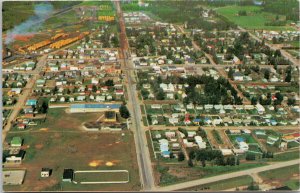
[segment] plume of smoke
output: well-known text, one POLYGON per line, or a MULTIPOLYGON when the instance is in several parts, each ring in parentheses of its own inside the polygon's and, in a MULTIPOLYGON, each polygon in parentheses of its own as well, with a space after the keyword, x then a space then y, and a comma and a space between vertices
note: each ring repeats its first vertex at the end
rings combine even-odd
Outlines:
POLYGON ((11 30, 8 31, 6 36, 5 43, 6 44, 12 43, 14 40, 14 36, 19 35, 24 35, 31 34, 35 32, 40 28, 43 23, 53 11, 53 7, 52 4, 48 3, 42 3, 40 4, 36 4, 34 8, 34 15, 32 16, 22 23, 16 26, 11 30))

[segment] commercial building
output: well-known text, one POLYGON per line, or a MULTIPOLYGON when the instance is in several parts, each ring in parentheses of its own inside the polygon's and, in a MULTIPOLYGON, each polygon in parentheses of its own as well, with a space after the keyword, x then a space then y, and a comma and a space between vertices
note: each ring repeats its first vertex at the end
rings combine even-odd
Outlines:
POLYGON ((101 112, 109 110, 113 111, 118 112, 121 105, 122 104, 74 104, 70 106, 70 112, 73 113, 93 112, 101 112))

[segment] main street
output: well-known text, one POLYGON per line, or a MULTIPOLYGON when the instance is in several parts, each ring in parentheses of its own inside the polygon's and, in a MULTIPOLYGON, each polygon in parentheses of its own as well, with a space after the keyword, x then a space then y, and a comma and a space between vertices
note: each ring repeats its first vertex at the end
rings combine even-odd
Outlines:
POLYGON ((121 31, 120 33, 121 53, 125 63, 121 66, 124 71, 128 84, 127 83, 128 98, 129 98, 128 102, 128 106, 130 110, 133 123, 133 130, 135 137, 135 142, 138 162, 141 181, 142 187, 143 185, 143 190, 153 190, 155 186, 154 183, 154 177, 153 177, 151 161, 147 143, 146 135, 142 125, 142 121, 141 112, 139 104, 139 101, 136 90, 136 85, 134 79, 134 72, 130 70, 124 70, 124 68, 128 67, 132 68, 133 66, 132 60, 128 56, 130 55, 130 51, 126 33, 125 25, 122 11, 121 10, 119 1, 116 1, 115 3, 121 31))
POLYGON ((154 190, 158 191, 170 191, 181 190, 201 185, 228 179, 242 176, 255 174, 257 173, 271 170, 285 167, 293 165, 300 164, 300 160, 296 158, 296 160, 281 162, 270 165, 255 168, 241 171, 235 172, 230 173, 216 176, 185 182, 163 187, 159 187, 154 190))

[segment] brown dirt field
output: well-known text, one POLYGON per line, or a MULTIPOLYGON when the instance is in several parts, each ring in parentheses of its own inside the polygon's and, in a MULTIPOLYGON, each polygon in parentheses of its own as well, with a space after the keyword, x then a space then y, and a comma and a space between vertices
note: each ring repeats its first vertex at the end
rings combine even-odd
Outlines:
POLYGON ((34 146, 36 147, 34 148, 38 149, 42 149, 44 145, 42 144, 38 144, 34 146))
POLYGON ((225 145, 223 144, 218 144, 214 137, 212 133, 212 131, 207 131, 207 137, 212 146, 214 146, 216 148, 220 147, 225 148, 223 146, 225 145))
POLYGON ((230 141, 227 135, 225 134, 224 130, 218 130, 221 138, 222 138, 223 142, 223 143, 222 147, 227 148, 232 148, 233 146, 230 141))
MULTIPOLYGON (((44 191, 42 190, 59 191, 62 189, 64 191, 104 191, 139 190, 140 186, 137 162, 133 137, 133 134, 128 131, 122 131, 126 134, 123 138, 120 133, 100 133, 78 132, 69 132, 53 133, 55 132, 21 133, 17 135, 24 139, 24 144, 31 146, 26 151, 25 157, 20 167, 27 169, 25 180, 22 186, 4 186, 4 190, 9 191, 44 191), (74 184, 61 181, 63 170, 67 168, 72 168, 76 170, 113 169, 124 169, 129 170, 130 182, 126 184, 118 184, 86 185, 74 184), (53 169, 52 175, 48 178, 42 179, 40 176, 40 172, 42 167, 47 167, 53 169), (95 167, 89 165, 92 160, 100 160, 102 163, 95 167), (110 162, 114 165, 104 165, 110 162), (43 144, 42 150, 38 148, 43 144), (111 146, 107 145, 111 143, 111 146)), ((7 137, 8 140, 16 134, 10 134, 7 137)))
POLYGON ((284 130, 286 129, 283 129, 276 131, 283 134, 290 134, 298 132, 298 130, 292 129, 288 129, 284 130))

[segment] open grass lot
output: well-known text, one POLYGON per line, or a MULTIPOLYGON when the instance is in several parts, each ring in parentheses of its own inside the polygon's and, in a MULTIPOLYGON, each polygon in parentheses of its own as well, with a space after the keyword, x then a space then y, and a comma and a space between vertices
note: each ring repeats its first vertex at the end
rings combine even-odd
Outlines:
MULTIPOLYGON (((264 12, 261 11, 262 8, 255 6, 225 6, 227 7, 222 7, 217 9, 216 12, 225 17, 236 24, 244 28, 249 29, 254 29, 275 30, 292 30, 294 29, 288 26, 266 26, 265 23, 268 22, 275 20, 276 16, 276 15, 270 13, 264 12), (244 16, 238 16, 238 11, 246 11, 248 15, 244 16)), ((280 19, 283 19, 284 16, 281 16, 280 19)))
POLYGON ((7 141, 11 140, 13 136, 20 136, 24 141, 24 149, 26 149, 26 154, 21 167, 27 169, 27 173, 24 182, 23 186, 4 186, 4 191, 40 191, 45 190, 56 191, 61 190, 65 191, 98 190, 104 191, 113 190, 117 191, 124 190, 139 190, 139 180, 138 169, 134 144, 133 135, 128 131, 124 131, 125 135, 122 138, 121 133, 97 133, 78 131, 52 131, 44 131, 9 133, 6 139, 7 141), (61 181, 64 168, 73 168, 74 170, 115 169, 129 170, 129 183, 123 184, 112 184, 86 185, 74 184, 61 181), (53 168, 52 177, 45 179, 40 179, 40 172, 42 167, 53 168))
POLYGON ((71 113, 73 114, 67 113, 65 108, 50 108, 48 111, 47 116, 45 121, 38 125, 33 127, 32 126, 33 130, 39 130, 60 131, 77 131, 81 130, 81 124, 84 122, 96 121, 97 119, 103 115, 103 113, 71 113))
POLYGON ((4 19, 3 20, 3 31, 13 28, 13 26, 25 21, 27 19, 34 14, 34 6, 32 2, 13 2, 5 1, 7 2, 3 2, 3 18, 6 18, 4 19), (13 14, 16 9, 18 12, 18 14, 13 14))
POLYGON ((300 188, 300 184, 299 179, 291 179, 293 180, 289 180, 286 182, 285 183, 286 186, 293 190, 299 190, 300 188))
POLYGON ((295 149, 297 150, 293 151, 281 153, 274 155, 274 159, 273 157, 270 161, 286 161, 295 159, 299 159, 300 157, 299 149, 295 149))
POLYGON ((102 182, 123 181, 127 181, 128 179, 128 174, 125 172, 104 172, 106 173, 100 172, 87 172, 81 173, 81 172, 79 173, 75 173, 74 178, 75 181, 79 183, 82 182, 102 182))
POLYGON ((224 190, 234 188, 241 186, 247 186, 251 184, 252 180, 252 178, 251 177, 247 175, 248 176, 243 176, 220 181, 213 183, 205 184, 187 189, 184 189, 184 191, 194 191, 207 190, 211 191, 216 190, 224 190))
MULTIPOLYGON (((46 29, 60 29, 63 27, 65 27, 76 23, 79 21, 79 17, 74 10, 70 10, 62 14, 59 14, 55 16, 51 17, 44 22, 43 26, 46 29)), ((80 28, 77 29, 80 30, 80 28)))
POLYGON ((186 162, 181 162, 172 164, 168 164, 160 162, 159 163, 159 164, 156 168, 156 175, 155 175, 158 181, 160 186, 163 186, 177 183, 192 180, 210 177, 222 174, 239 171, 248 169, 268 165, 265 163, 245 163, 235 166, 209 166, 211 165, 204 167, 200 166, 200 163, 193 167, 189 167, 186 162))
POLYGON ((259 173, 259 174, 264 181, 277 181, 283 183, 282 185, 286 185, 287 186, 293 190, 299 190, 300 186, 299 181, 299 165, 297 164, 298 165, 294 165, 282 168, 272 170, 259 173))

